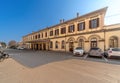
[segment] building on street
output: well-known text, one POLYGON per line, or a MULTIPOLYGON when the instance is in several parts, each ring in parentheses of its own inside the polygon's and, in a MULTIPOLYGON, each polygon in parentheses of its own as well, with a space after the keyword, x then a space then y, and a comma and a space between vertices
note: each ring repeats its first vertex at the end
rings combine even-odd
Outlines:
POLYGON ((29 49, 38 50, 44 50, 61 51, 67 51, 65 52, 73 51, 74 48, 78 47, 78 46, 83 48, 86 51, 93 47, 98 47, 104 50, 110 47, 120 47, 120 24, 105 25, 104 22, 105 15, 107 11, 107 7, 100 9, 89 13, 81 16, 79 16, 78 12, 76 18, 68 20, 68 21, 61 20, 59 24, 49 27, 42 29, 42 30, 31 33, 24 36, 23 37, 23 43, 25 43, 29 49))

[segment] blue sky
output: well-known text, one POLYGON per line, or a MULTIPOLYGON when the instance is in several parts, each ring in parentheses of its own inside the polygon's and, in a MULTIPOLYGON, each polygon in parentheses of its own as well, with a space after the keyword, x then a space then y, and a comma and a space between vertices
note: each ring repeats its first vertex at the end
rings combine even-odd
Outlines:
MULTIPOLYGON (((118 0, 0 0, 0 30, 1 28, 0 37, 0 41, 8 42, 11 40, 21 41, 22 37, 23 36, 27 34, 33 32, 31 31, 36 31, 46 27, 48 27, 52 25, 58 24, 60 19, 63 19, 68 20, 73 18, 76 17, 76 13, 79 12, 81 16, 82 15, 93 11, 107 6, 109 7, 106 16, 106 24, 112 23, 114 22, 110 22, 109 18, 114 17, 115 17, 114 15, 120 16, 119 15, 119 7, 120 9, 119 3, 120 1, 118 0)), ((117 20, 118 24, 120 21, 118 20, 117 20)))

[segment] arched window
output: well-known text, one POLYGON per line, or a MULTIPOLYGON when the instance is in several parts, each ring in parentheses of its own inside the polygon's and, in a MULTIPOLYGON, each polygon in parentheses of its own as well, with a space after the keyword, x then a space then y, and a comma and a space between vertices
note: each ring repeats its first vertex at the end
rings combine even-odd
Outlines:
POLYGON ((118 38, 116 37, 111 37, 109 40, 109 47, 116 48, 114 47, 118 47, 118 38))
POLYGON ((65 41, 63 39, 61 43, 61 48, 64 49, 65 47, 65 41))
POLYGON ((39 36, 35 35, 35 39, 39 38, 37 37, 39 36))
POLYGON ((38 38, 40 38, 40 34, 38 34, 38 38))
POLYGON ((97 39, 96 38, 92 38, 91 41, 91 48, 97 47, 97 39))
POLYGON ((78 46, 84 48, 84 40, 83 39, 79 39, 78 46))
POLYGON ((53 42, 51 40, 50 44, 50 48, 53 48, 53 42))
POLYGON ((58 49, 58 41, 56 41, 55 44, 55 48, 58 49))

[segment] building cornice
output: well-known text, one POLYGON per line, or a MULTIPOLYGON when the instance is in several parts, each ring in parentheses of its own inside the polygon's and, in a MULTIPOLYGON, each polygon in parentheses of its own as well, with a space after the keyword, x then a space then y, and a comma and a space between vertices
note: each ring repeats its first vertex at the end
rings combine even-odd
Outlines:
POLYGON ((35 40, 27 41, 28 43, 37 42, 44 42, 46 39, 48 43, 48 39, 50 42, 50 39, 62 38, 74 36, 77 36, 89 34, 91 34, 95 33, 93 34, 98 33, 105 32, 116 31, 120 30, 120 26, 119 28, 107 29, 102 29, 100 30, 87 32, 74 34, 61 36, 57 36, 52 38, 48 38, 41 40, 43 39, 35 40))

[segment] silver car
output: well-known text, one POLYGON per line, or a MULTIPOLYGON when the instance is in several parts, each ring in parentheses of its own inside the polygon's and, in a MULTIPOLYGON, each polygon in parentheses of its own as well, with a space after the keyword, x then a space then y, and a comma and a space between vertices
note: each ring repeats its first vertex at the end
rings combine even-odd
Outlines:
POLYGON ((102 56, 103 55, 103 51, 99 48, 91 48, 89 52, 88 53, 89 56, 102 56))
POLYGON ((73 55, 76 55, 83 56, 84 52, 84 50, 80 47, 78 47, 73 50, 73 55))

